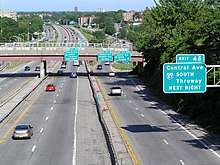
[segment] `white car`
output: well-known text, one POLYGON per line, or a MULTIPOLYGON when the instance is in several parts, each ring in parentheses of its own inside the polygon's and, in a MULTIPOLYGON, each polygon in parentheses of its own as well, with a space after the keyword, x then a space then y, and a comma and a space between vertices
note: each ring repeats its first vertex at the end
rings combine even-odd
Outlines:
POLYGON ((63 63, 61 66, 61 69, 65 69, 66 67, 65 63, 64 65, 63 63))
POLYGON ((79 61, 78 60, 74 60, 73 63, 74 66, 79 66, 79 61))
POLYGON ((106 60, 105 65, 110 65, 110 63, 111 62, 107 61, 106 60))
POLYGON ((114 86, 110 88, 110 95, 120 95, 121 97, 122 91, 121 87, 118 86, 114 86))
POLYGON ((109 77, 115 77, 115 72, 111 71, 113 72, 109 72, 109 77))

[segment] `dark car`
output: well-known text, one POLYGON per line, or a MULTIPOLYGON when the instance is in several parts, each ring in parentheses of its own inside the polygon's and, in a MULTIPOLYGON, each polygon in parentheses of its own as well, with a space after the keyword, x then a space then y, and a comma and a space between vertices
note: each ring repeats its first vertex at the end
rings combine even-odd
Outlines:
POLYGON ((24 71, 30 71, 30 66, 25 66, 24 71))
POLYGON ((25 124, 20 124, 16 126, 14 130, 12 138, 14 139, 19 138, 26 138, 31 139, 31 137, 33 134, 33 127, 31 125, 25 124))
POLYGON ((63 75, 63 71, 62 70, 58 70, 57 73, 58 77, 59 76, 63 75))
POLYGON ((77 78, 77 74, 78 73, 74 72, 70 74, 70 78, 77 78))
POLYGON ((40 71, 40 66, 36 66, 35 69, 35 71, 40 71))
POLYGON ((102 70, 102 65, 97 65, 97 70, 102 70))

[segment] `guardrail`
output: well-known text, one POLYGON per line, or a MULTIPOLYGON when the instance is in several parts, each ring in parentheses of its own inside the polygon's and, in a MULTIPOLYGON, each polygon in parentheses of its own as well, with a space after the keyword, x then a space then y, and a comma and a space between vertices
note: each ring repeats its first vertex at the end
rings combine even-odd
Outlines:
POLYGON ((9 48, 26 47, 31 47, 29 48, 38 47, 64 47, 68 48, 75 47, 94 48, 108 48, 106 49, 113 48, 122 48, 130 50, 133 50, 133 45, 131 44, 116 43, 112 44, 102 43, 90 43, 80 42, 76 43, 72 42, 39 42, 33 43, 35 42, 15 42, 11 43, 0 43, 0 48, 9 48))

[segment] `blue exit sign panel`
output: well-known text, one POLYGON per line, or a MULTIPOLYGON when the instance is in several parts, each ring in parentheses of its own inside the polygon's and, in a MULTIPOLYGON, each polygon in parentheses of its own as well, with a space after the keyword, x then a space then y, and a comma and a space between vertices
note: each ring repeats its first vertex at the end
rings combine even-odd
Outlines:
POLYGON ((203 63, 165 63, 163 66, 163 89, 164 93, 204 93, 206 90, 206 65, 203 63))
POLYGON ((98 61, 113 61, 112 51, 110 50, 105 50, 104 53, 98 53, 98 61))
POLYGON ((176 57, 176 63, 205 63, 205 55, 203 54, 177 54, 176 57))
POLYGON ((78 48, 70 48, 70 49, 64 52, 64 61, 70 61, 79 60, 79 59, 78 55, 79 57, 78 52, 78 48))

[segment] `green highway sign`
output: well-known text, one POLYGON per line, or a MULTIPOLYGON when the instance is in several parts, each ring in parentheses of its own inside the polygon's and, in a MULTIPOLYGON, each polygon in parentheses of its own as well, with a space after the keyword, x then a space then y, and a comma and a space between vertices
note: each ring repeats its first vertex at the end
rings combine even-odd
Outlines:
POLYGON ((130 61, 131 61, 131 56, 130 51, 126 50, 128 51, 121 51, 120 54, 114 54, 114 61, 127 61, 125 62, 130 61))
POLYGON ((204 63, 205 61, 205 55, 203 54, 177 54, 176 57, 176 63, 189 63, 187 62, 194 63, 199 63, 197 62, 201 63, 204 63))
POLYGON ((203 63, 165 63, 163 66, 163 89, 164 93, 204 93, 206 90, 206 65, 203 63))
POLYGON ((64 61, 70 61, 79 60, 78 49, 79 48, 70 48, 70 49, 64 52, 64 61))
POLYGON ((104 53, 98 53, 98 61, 113 61, 112 51, 110 50, 105 50, 104 53))

